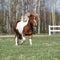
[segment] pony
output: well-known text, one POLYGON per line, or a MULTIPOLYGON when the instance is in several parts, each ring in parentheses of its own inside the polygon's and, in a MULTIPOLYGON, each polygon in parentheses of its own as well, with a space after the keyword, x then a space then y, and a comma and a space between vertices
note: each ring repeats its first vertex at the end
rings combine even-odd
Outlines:
POLYGON ((26 36, 30 37, 29 38, 30 45, 32 45, 32 38, 33 30, 33 26, 36 26, 37 24, 37 19, 36 21, 37 14, 33 13, 27 14, 29 15, 25 14, 25 16, 23 16, 22 15, 21 20, 16 20, 13 25, 13 29, 15 34, 15 42, 17 46, 19 43, 19 39, 18 41, 19 38, 23 40, 20 41, 20 44, 24 44, 22 43, 26 40, 25 37, 26 36))

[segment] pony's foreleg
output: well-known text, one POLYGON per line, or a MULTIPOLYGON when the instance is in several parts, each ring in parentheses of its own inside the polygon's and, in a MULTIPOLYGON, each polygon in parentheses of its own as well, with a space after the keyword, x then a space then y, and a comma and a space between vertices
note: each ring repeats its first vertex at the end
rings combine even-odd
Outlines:
POLYGON ((24 42, 26 40, 25 37, 26 36, 22 36, 24 42))
POLYGON ((31 46, 32 44, 32 36, 29 36, 29 40, 31 46))
POLYGON ((17 47, 18 45, 18 38, 19 37, 15 36, 15 41, 17 47))

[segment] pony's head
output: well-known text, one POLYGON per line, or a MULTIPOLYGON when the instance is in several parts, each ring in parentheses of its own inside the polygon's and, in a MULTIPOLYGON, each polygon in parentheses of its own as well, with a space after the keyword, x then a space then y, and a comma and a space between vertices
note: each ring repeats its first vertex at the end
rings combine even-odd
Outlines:
POLYGON ((30 24, 32 24, 34 26, 38 25, 37 24, 37 20, 36 19, 37 15, 32 13, 31 15, 30 13, 29 20, 30 24))

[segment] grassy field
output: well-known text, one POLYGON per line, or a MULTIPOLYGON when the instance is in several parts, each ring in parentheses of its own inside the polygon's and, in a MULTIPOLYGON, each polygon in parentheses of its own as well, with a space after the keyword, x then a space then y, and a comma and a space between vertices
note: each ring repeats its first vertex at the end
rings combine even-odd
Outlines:
POLYGON ((60 60, 60 36, 45 36, 41 35, 43 36, 39 35, 41 36, 33 36, 33 46, 30 46, 29 43, 28 37, 26 40, 24 44, 23 45, 15 46, 15 44, 14 37, 0 37, 0 60, 60 60))

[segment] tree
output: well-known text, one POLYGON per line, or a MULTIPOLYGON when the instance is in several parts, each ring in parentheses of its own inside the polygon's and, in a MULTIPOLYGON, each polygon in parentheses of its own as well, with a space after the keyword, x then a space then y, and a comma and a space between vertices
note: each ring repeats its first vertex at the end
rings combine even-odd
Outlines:
POLYGON ((51 0, 50 3, 51 3, 51 7, 52 17, 52 25, 55 25, 55 0, 51 0))

